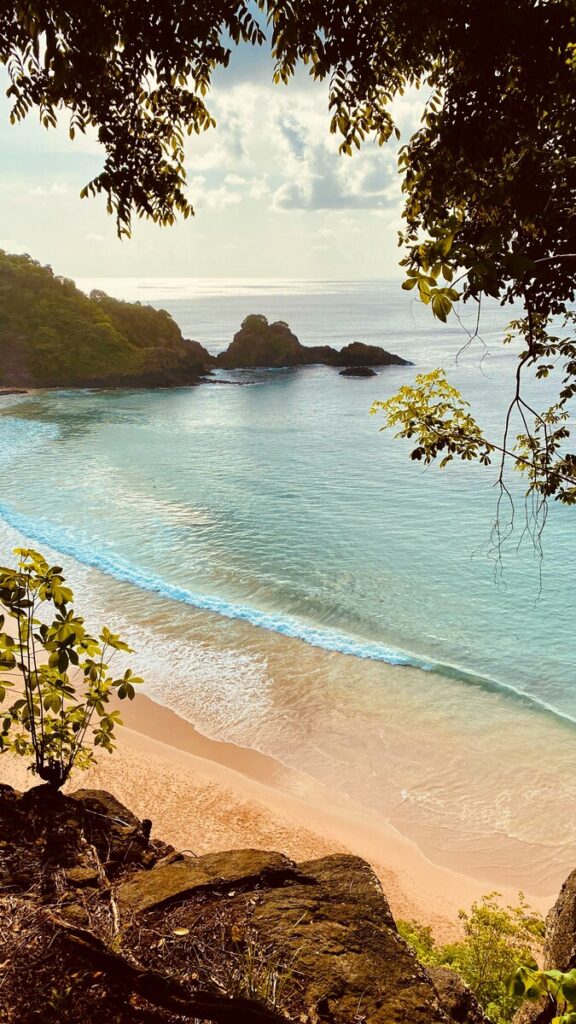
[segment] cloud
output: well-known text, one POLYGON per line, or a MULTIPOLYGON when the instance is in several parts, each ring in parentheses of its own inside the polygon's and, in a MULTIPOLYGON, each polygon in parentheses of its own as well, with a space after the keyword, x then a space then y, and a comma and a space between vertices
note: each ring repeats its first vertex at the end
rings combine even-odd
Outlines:
POLYGON ((206 176, 197 176, 189 181, 190 187, 193 200, 193 204, 197 210, 206 209, 221 209, 238 204, 242 201, 242 197, 240 193, 231 189, 224 184, 221 185, 211 186, 206 176))
POLYGON ((43 197, 65 196, 69 194, 69 189, 67 185, 56 182, 54 182, 49 187, 37 186, 29 190, 29 195, 43 197))
POLYGON ((270 111, 271 122, 270 131, 277 151, 283 179, 274 190, 270 206, 275 210, 385 210, 399 203, 399 191, 394 154, 369 141, 351 158, 338 154, 339 139, 329 134, 327 108, 309 96, 296 94, 289 105, 286 100, 273 98, 270 111))

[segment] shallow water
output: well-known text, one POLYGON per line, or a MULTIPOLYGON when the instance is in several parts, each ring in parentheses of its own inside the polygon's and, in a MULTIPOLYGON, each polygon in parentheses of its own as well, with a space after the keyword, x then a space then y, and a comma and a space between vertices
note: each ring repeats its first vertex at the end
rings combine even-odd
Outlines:
POLYGON ((495 436, 509 392, 514 356, 497 343, 510 312, 494 306, 483 313, 482 332, 493 353, 479 365, 483 349, 477 344, 454 366, 454 356, 465 337, 460 326, 443 328, 390 282, 202 282, 178 282, 116 283, 116 293, 168 307, 186 334, 219 351, 249 311, 287 320, 304 343, 367 341, 400 353, 418 366, 387 368, 373 379, 347 379, 326 367, 219 374, 251 386, 209 386, 165 392, 53 393, 3 401, 0 423, 1 495, 0 554, 5 558, 18 533, 61 553, 78 589, 101 615, 122 621, 137 643, 150 691, 211 735, 255 746, 318 778, 413 834, 435 859, 447 864, 466 856, 495 873, 518 858, 517 844, 543 842, 532 855, 534 878, 550 878, 574 836, 551 805, 575 798, 576 712, 572 511, 553 507, 546 530, 541 594, 538 560, 530 543, 505 555, 505 586, 497 586, 489 532, 495 506, 493 474, 477 467, 451 467, 443 473, 409 462, 406 446, 381 433, 368 411, 373 398, 385 398, 420 371, 443 365, 472 402, 488 434, 495 436))

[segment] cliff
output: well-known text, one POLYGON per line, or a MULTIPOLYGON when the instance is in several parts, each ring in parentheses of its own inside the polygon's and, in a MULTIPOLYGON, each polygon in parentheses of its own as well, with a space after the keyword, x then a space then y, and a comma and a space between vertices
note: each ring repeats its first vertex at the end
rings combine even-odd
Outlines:
POLYGON ((197 857, 189 850, 181 854, 151 836, 151 821, 140 821, 107 792, 82 790, 65 797, 38 786, 24 794, 0 785, 0 959, 3 971, 0 992, 0 1019, 10 1024, 91 1024, 114 1021, 118 1024, 171 1024, 190 1019, 238 1024, 281 1024, 285 1022, 340 1024, 479 1024, 478 1008, 469 992, 452 977, 436 984, 398 933, 387 901, 369 865, 357 857, 337 855, 297 864, 280 853, 239 849, 197 857))
POLYGON ((69 280, 54 275, 51 269, 25 256, 8 255, 0 249, 0 387, 166 386, 195 383, 213 360, 200 344, 183 339, 180 330, 169 314, 138 303, 119 302, 100 292, 93 292, 89 298, 69 280))
POLYGON ((271 323, 262 314, 253 314, 246 317, 227 350, 218 356, 217 365, 227 368, 283 367, 319 364, 341 367, 365 367, 391 365, 410 365, 408 361, 379 347, 353 342, 339 351, 329 346, 303 346, 284 320, 271 323))

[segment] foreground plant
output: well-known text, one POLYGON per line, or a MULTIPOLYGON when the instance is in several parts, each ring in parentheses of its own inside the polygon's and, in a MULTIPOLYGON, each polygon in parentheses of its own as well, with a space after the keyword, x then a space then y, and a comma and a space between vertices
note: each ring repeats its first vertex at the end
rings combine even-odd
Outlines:
POLYGON ((542 971, 530 966, 525 965, 518 968, 514 974, 510 986, 511 993, 514 997, 534 1002, 544 997, 560 1012, 552 1019, 551 1024, 576 1024, 576 969, 566 972, 555 970, 542 971))
MULTIPOLYGON (((499 894, 494 892, 484 896, 481 901, 474 902, 469 912, 460 911, 459 917, 463 924, 464 936, 461 941, 440 946, 436 945, 430 929, 413 921, 398 921, 399 932, 415 950, 421 962, 428 966, 446 966, 456 972, 472 990, 493 1024, 508 1024, 512 1019, 521 1001, 521 993, 510 989, 509 979, 520 963, 534 963, 534 954, 542 944, 544 925, 542 917, 530 908, 520 892, 517 906, 503 907, 498 900, 499 894)), ((568 1024, 576 1024, 576 1019, 568 1024)))
POLYGON ((50 566, 42 555, 31 549, 16 548, 17 562, 16 568, 0 567, 0 641, 0 671, 10 675, 0 679, 0 706, 13 696, 17 697, 3 712, 0 733, 0 753, 11 752, 31 759, 30 769, 57 791, 66 781, 74 768, 86 769, 95 760, 93 747, 100 747, 111 753, 115 749, 114 732, 116 726, 122 724, 119 711, 107 709, 111 696, 133 699, 136 685, 143 681, 128 669, 117 679, 109 673, 109 662, 117 651, 131 652, 131 647, 104 626, 97 640, 87 632, 82 618, 72 609, 73 591, 67 587, 60 566, 50 566))

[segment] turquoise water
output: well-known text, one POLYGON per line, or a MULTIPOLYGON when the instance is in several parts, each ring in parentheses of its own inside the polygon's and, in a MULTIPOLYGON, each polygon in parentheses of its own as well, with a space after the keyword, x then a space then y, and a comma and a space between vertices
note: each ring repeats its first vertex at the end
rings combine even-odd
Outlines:
MULTIPOLYGON (((367 414, 373 398, 385 398, 419 372, 442 365, 471 400, 488 434, 497 437, 514 367, 514 353, 503 351, 497 341, 510 313, 495 306, 482 313, 482 334, 492 353, 479 365, 484 350, 478 342, 453 364, 465 336, 460 325, 441 327, 392 282, 202 282, 116 282, 116 293, 167 307, 186 334, 218 352, 249 311, 287 320, 303 342, 340 345, 355 339, 382 345, 412 360, 417 366, 385 368, 373 379, 347 379, 324 367, 218 374, 221 379, 249 382, 248 386, 214 385, 171 391, 56 392, 3 401, 0 419, 1 497, 0 554, 5 557, 17 533, 68 557, 73 578, 110 617, 110 607, 137 630, 147 618, 146 658, 156 667, 168 642, 178 635, 177 669, 151 690, 214 734, 256 745, 287 760, 296 749, 298 767, 326 776, 326 761, 345 748, 350 771, 339 772, 344 790, 374 808, 405 788, 388 782, 372 791, 361 762, 385 757, 372 733, 375 715, 387 716, 395 701, 383 702, 385 681, 369 663, 423 667, 422 693, 443 698, 445 714, 479 715, 488 736, 504 700, 508 714, 546 721, 555 715, 576 719, 573 511, 553 506, 546 529, 542 566, 530 542, 504 551, 504 583, 498 584, 490 531, 495 509, 494 473, 476 467, 424 468, 409 461, 406 446, 379 432, 378 419, 367 414), (296 650, 303 661, 297 697, 279 684, 296 650), (272 662, 276 665, 273 726, 270 709, 258 716, 272 662), (324 715, 322 744, 301 715, 324 715), (339 718, 329 751, 325 741, 328 714, 339 718), (351 673, 357 676, 355 696, 345 692, 351 673)), ((507 829, 507 820, 485 819, 492 828, 507 829)), ((415 697, 407 682, 406 707, 415 697)), ((524 515, 519 493, 518 520, 524 515)))

